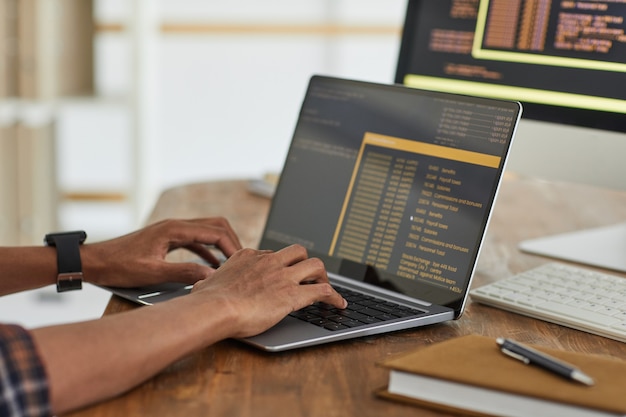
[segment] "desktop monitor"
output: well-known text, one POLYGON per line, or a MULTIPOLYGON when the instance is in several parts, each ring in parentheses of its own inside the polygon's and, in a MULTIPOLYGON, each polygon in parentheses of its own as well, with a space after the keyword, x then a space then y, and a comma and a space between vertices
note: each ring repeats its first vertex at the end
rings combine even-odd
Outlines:
MULTIPOLYGON (((585 183, 591 173, 597 174, 606 169, 606 185, 626 189, 626 179, 619 173, 626 150, 626 120, 626 0, 541 1, 537 0, 408 0, 395 81, 412 87, 515 100, 523 102, 524 112, 511 157, 513 167, 517 156, 538 165, 543 158, 549 168, 531 167, 541 177, 543 168, 556 173, 556 180, 569 167, 576 166, 569 179, 585 183), (594 155, 602 162, 590 163, 589 158, 594 155)), ((525 251, 626 272, 626 224, 587 231, 576 231, 567 235, 541 238, 521 243, 520 248, 525 251)))

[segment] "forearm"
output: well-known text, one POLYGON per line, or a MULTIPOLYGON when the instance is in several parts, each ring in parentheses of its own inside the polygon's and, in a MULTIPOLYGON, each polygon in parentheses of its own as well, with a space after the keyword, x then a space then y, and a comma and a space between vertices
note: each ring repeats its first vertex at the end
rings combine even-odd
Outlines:
MULTIPOLYGON (((112 397, 128 390, 147 379, 180 358, 225 338, 256 335, 271 327, 291 312, 320 301, 344 309, 348 303, 330 286, 323 262, 319 259, 308 257, 303 246, 293 245, 276 252, 243 249, 236 252, 216 271, 195 284, 191 294, 160 304, 110 316, 94 321, 38 329, 32 332, 36 345, 44 363, 49 382, 53 411, 61 413, 112 397)), ((173 272, 189 270, 189 265, 182 264, 173 272)), ((111 259, 95 250, 98 259, 111 259)), ((165 272, 170 270, 163 266, 165 272)))
POLYGON ((0 295, 4 295, 21 291, 40 287, 52 284, 56 282, 56 252, 54 248, 41 246, 43 247, 0 247, 0 269, 2 272, 2 278, 0 281, 0 295))
MULTIPOLYGON (((240 249, 241 245, 236 235, 226 220, 222 218, 186 220, 166 220, 158 222, 138 231, 113 239, 101 242, 80 245, 83 280, 98 285, 123 286, 142 286, 165 282, 175 277, 177 281, 192 284, 211 275, 214 271, 210 267, 196 263, 180 263, 174 265, 166 261, 166 257, 169 252, 178 249, 185 249, 204 259, 209 264, 219 263, 214 254, 208 249, 206 245, 216 246, 227 258, 240 249)), ((55 283, 57 278, 56 248, 41 246, 32 247, 0 247, 0 295, 41 287, 55 283)))
MULTIPOLYGON (((58 273, 56 248, 45 246, 34 246, 30 247, 0 247, 0 296, 55 284, 57 280, 58 273)), ((83 281, 101 285, 102 275, 119 275, 119 280, 132 284, 132 277, 137 274, 136 271, 124 271, 125 262, 118 262, 114 259, 108 259, 106 255, 102 250, 103 244, 88 244, 80 246, 80 252, 83 276, 83 281), (113 269, 116 264, 118 269, 113 269)))
POLYGON ((182 357, 229 336, 230 322, 219 301, 198 297, 193 294, 158 306, 138 308, 129 312, 105 317, 96 321, 51 327, 33 330, 34 338, 46 365, 50 385, 53 410, 58 413, 78 408, 123 393, 154 375, 167 366, 182 357))

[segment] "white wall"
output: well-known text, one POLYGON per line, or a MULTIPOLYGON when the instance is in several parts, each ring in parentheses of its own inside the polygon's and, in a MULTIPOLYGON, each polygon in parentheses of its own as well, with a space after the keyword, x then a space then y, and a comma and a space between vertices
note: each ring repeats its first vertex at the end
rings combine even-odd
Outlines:
MULTIPOLYGON (((150 79, 154 80, 150 93, 155 99, 150 104, 153 135, 149 138, 149 181, 155 190, 141 204, 148 210, 161 190, 178 184, 227 178, 250 178, 280 170, 309 77, 315 73, 383 82, 393 81, 406 0, 315 0, 215 1, 184 0, 155 2, 156 24, 204 25, 200 32, 171 32, 158 30, 154 37, 150 79), (334 27, 343 28, 339 34, 329 31, 334 27)), ((134 170, 132 152, 132 120, 127 97, 133 86, 132 45, 128 32, 99 31, 96 40, 96 82, 99 95, 108 99, 93 103, 70 102, 64 105, 58 125, 60 183, 62 190, 132 190, 134 170)), ((128 208, 108 204, 106 217, 95 214, 99 205, 73 202, 61 206, 61 228, 90 227, 93 235, 104 237, 120 233, 141 223, 123 214, 128 208)), ((116 0, 96 1, 96 20, 102 25, 132 22, 131 2, 116 0)))

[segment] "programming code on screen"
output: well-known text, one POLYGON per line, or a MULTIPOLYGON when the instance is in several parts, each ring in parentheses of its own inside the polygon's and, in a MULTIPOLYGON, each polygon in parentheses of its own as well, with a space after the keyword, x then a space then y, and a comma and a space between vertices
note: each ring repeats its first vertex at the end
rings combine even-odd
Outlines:
POLYGON ((575 1, 524 1, 492 0, 488 2, 482 2, 478 15, 476 31, 472 52, 475 57, 488 59, 517 60, 524 62, 575 67, 626 71, 624 56, 626 52, 626 24, 624 15, 626 0, 581 2, 575 1))
POLYGON ((308 248, 314 256, 323 256, 330 272, 337 272, 347 265, 366 265, 382 279, 387 279, 396 286, 417 283, 436 287, 446 292, 458 294, 466 281, 491 204, 519 109, 516 103, 494 105, 491 101, 466 97, 453 100, 429 93, 400 89, 393 93, 376 87, 318 86, 310 91, 304 104, 266 228, 267 248, 279 248, 281 242, 297 242, 308 248))
MULTIPOLYGON (((626 69, 626 0, 555 1, 551 0, 441 0, 419 2, 409 22, 399 66, 398 81, 413 87, 515 100, 533 104, 620 114, 626 114, 624 78, 626 69)), ((569 115, 557 115, 552 107, 546 115, 543 108, 530 108, 526 114, 532 118, 555 117, 552 121, 571 120, 569 115)), ((595 127, 593 116, 580 115, 591 119, 582 122, 595 127)), ((604 122, 616 123, 614 118, 603 118, 604 122)))

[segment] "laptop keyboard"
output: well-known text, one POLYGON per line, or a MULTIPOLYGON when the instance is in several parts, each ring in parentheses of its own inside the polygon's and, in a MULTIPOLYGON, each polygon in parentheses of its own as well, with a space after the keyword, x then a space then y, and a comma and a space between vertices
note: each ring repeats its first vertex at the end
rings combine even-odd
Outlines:
POLYGON ((348 302, 348 308, 340 309, 325 303, 316 303, 290 314, 291 316, 333 331, 347 329, 396 319, 405 317, 422 315, 426 312, 377 298, 341 287, 335 287, 336 291, 340 293, 348 302))

